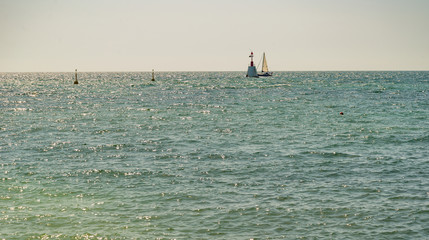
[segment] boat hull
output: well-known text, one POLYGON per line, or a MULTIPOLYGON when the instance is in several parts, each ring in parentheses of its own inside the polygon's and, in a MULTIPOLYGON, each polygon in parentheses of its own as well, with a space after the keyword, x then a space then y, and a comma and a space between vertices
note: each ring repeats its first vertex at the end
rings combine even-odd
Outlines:
POLYGON ((268 77, 272 76, 272 72, 265 72, 257 75, 260 77, 268 77))

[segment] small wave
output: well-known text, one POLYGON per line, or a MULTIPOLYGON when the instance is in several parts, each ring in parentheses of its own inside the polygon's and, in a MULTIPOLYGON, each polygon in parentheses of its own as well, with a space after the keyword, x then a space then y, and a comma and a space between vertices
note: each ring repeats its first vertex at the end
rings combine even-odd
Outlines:
POLYGON ((320 156, 328 158, 340 157, 355 158, 360 156, 358 155, 350 154, 338 152, 327 152, 309 151, 305 151, 307 152, 303 152, 300 154, 307 155, 313 155, 320 156))
POLYGON ((84 169, 73 172, 65 173, 62 175, 66 177, 87 176, 90 176, 95 175, 98 177, 102 176, 111 177, 127 177, 146 176, 153 175, 154 173, 150 171, 146 170, 132 170, 128 171, 122 170, 99 169, 98 169, 84 169))
POLYGON ((201 158, 203 159, 218 160, 223 160, 229 157, 223 154, 217 153, 210 153, 210 154, 202 156, 201 158))
POLYGON ((29 108, 13 108, 12 111, 16 112, 29 111, 33 111, 33 109, 29 108))
POLYGON ((49 234, 33 235, 29 238, 32 239, 42 239, 46 240, 51 239, 119 239, 117 238, 111 238, 103 235, 97 234, 99 233, 93 234, 89 233, 70 235, 64 234, 58 233, 60 234, 49 234))
POLYGON ((415 138, 414 138, 408 141, 408 143, 429 143, 429 135, 424 136, 415 138))

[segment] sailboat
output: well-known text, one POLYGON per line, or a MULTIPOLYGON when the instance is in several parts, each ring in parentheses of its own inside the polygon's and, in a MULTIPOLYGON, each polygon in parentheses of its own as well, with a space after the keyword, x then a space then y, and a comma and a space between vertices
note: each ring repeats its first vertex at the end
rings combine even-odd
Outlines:
POLYGON ((272 72, 269 72, 267 63, 265 55, 265 51, 263 54, 262 70, 260 74, 258 74, 258 76, 263 77, 267 77, 272 76, 272 72))

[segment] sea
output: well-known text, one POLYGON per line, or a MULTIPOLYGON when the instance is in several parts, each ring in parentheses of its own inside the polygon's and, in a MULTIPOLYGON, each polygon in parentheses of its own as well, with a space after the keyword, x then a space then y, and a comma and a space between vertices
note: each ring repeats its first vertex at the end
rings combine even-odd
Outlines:
POLYGON ((156 72, 152 82, 152 72, 78 72, 78 84, 74 84, 74 73, 0 73, 0 239, 429 239, 429 71, 275 72, 271 78, 245 78, 245 72, 156 72))

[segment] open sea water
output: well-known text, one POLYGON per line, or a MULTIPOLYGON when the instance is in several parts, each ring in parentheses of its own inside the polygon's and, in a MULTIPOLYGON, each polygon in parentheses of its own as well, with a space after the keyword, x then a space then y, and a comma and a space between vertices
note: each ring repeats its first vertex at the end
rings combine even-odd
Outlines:
POLYGON ((156 72, 156 81, 152 83, 150 72, 92 73, 79 73, 79 85, 73 85, 74 73, 0 73, 0 239, 429 239, 429 72, 275 72, 271 78, 245 78, 245 72, 156 72))

